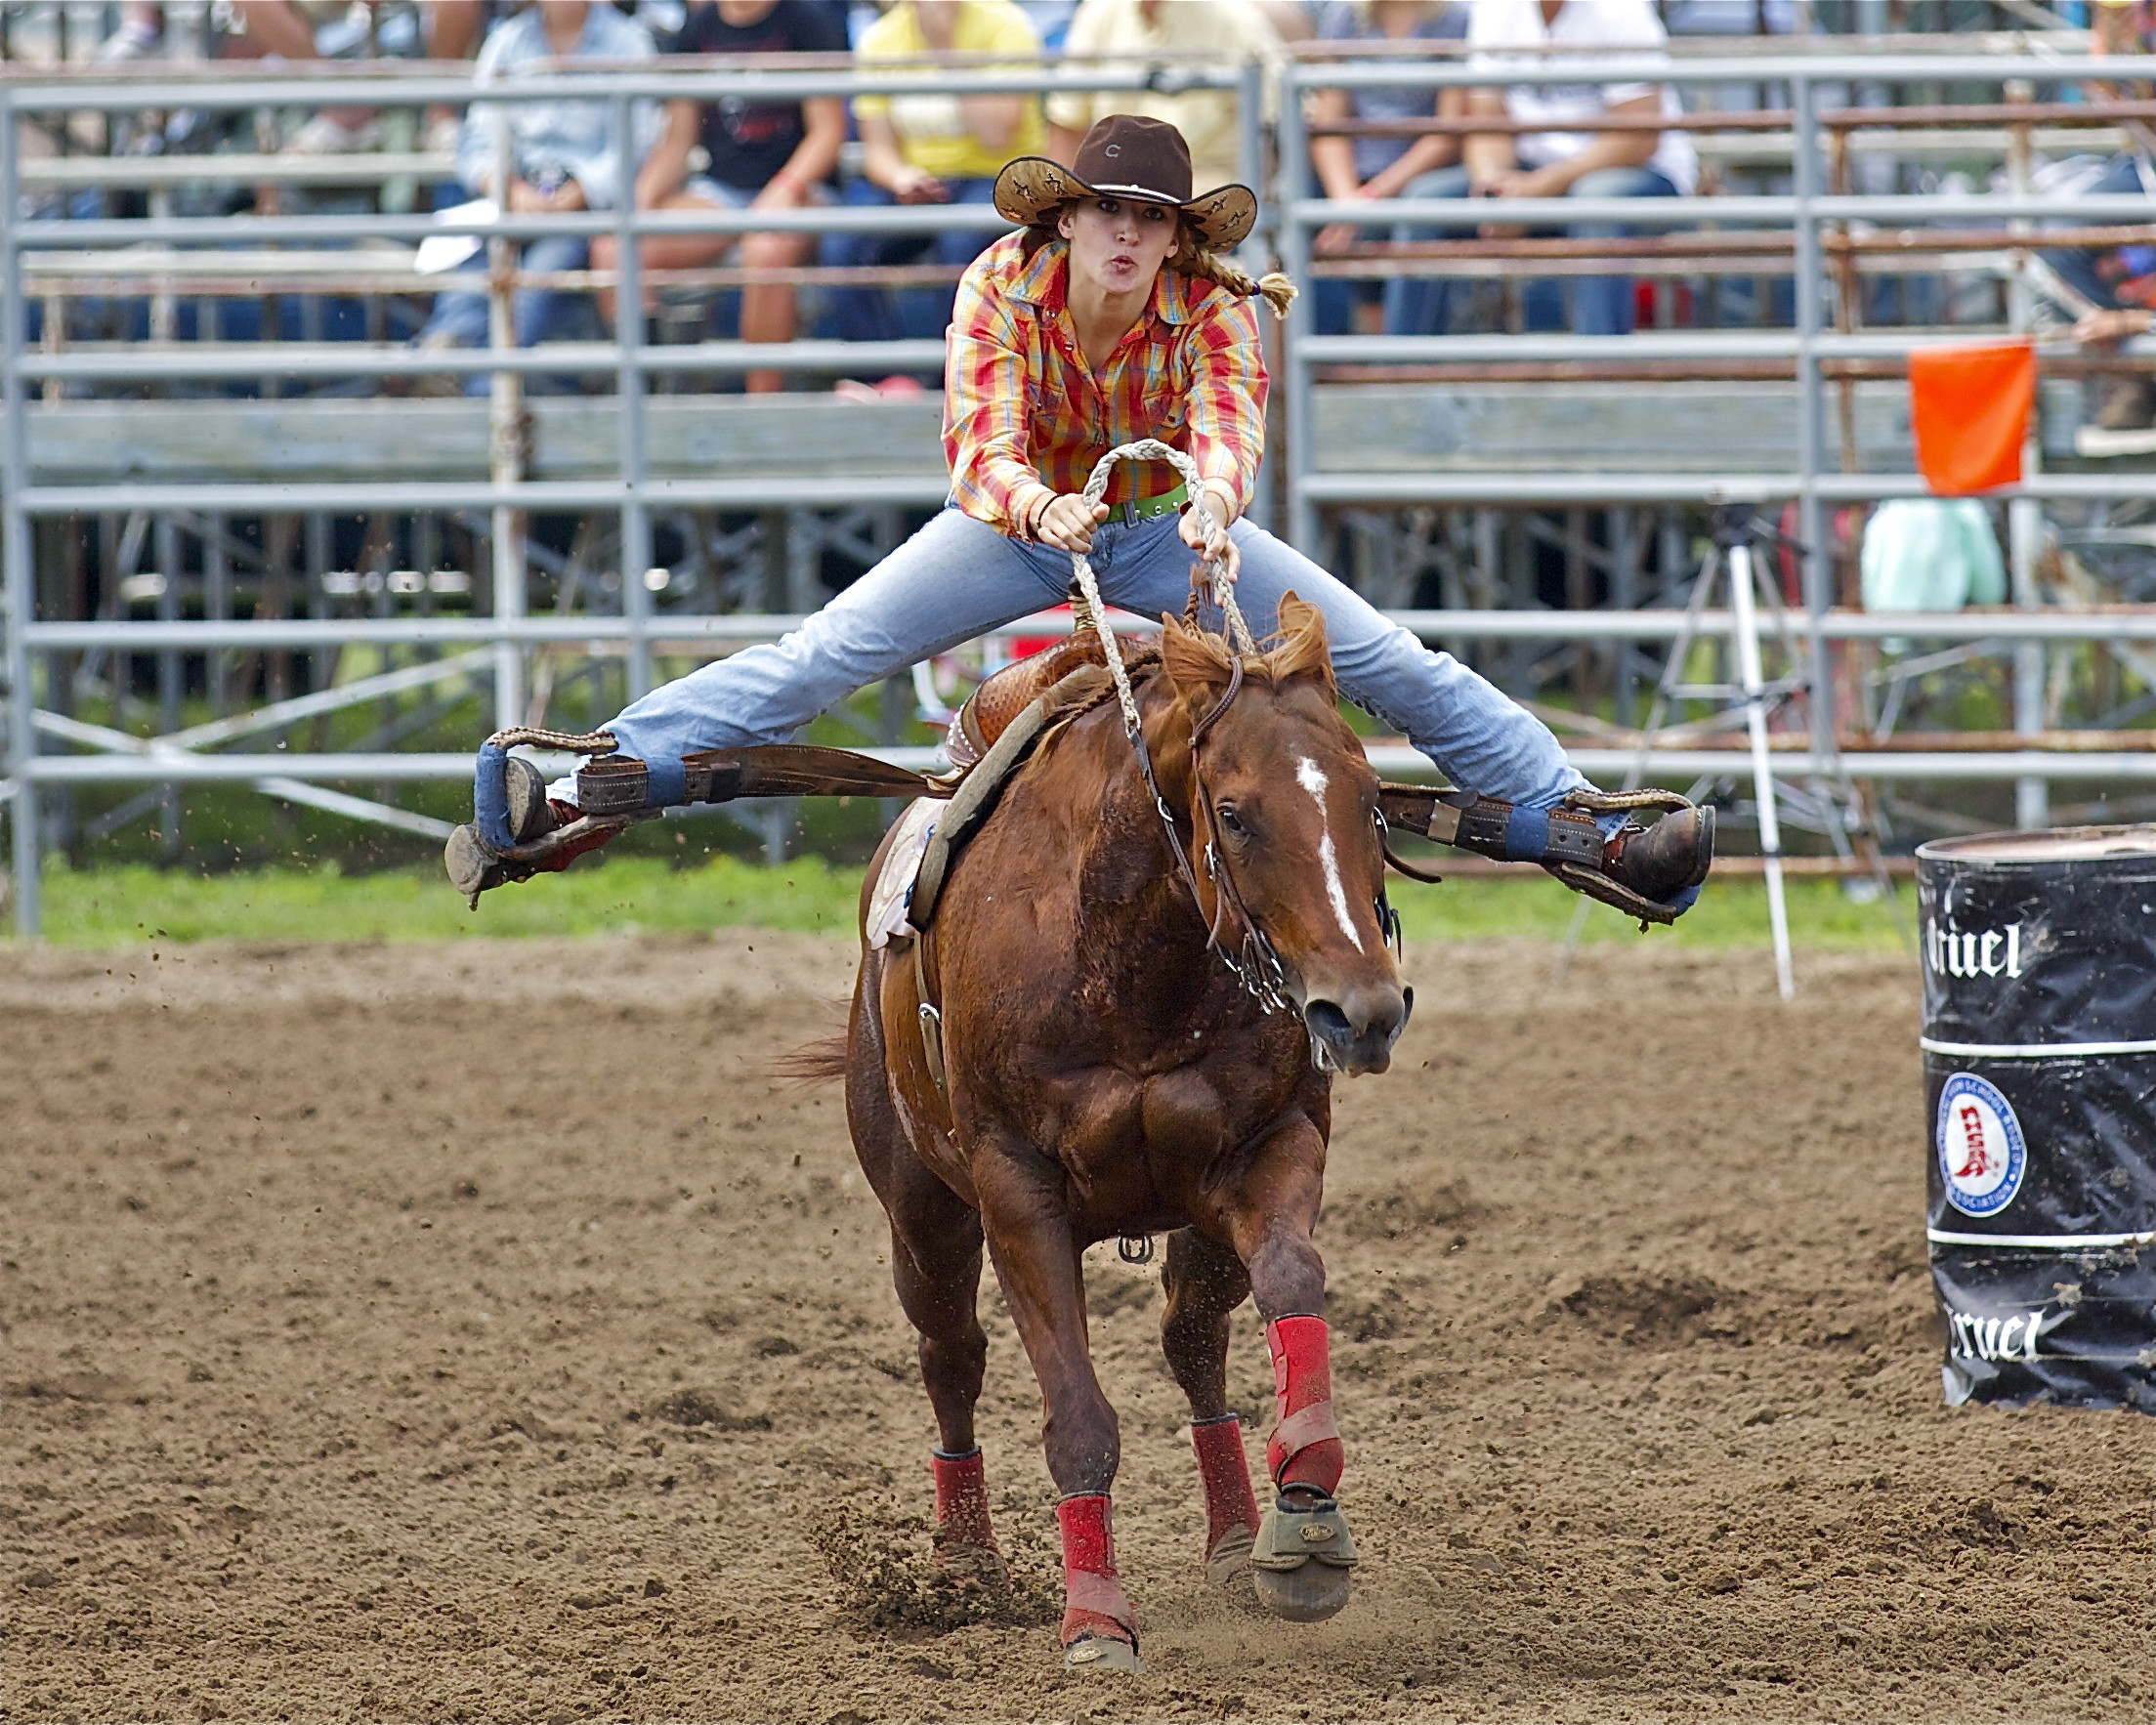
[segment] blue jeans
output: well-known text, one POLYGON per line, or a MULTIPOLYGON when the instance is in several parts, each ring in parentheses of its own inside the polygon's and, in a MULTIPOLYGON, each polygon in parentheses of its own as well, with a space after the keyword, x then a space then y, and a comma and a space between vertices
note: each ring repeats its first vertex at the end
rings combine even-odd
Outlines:
MULTIPOLYGON (((418 338, 422 344, 434 341, 461 347, 486 347, 488 343, 488 301, 486 292, 447 288, 438 292, 431 317, 418 338)), ((513 294, 512 313, 516 345, 525 349, 560 337, 582 293, 551 288, 526 288, 513 294)), ((581 237, 568 235, 539 238, 526 244, 521 269, 533 273, 583 271, 589 264, 589 243, 581 237)), ((490 390, 490 379, 483 373, 466 376, 462 387, 467 396, 485 397, 490 390)), ((486 248, 483 245, 457 271, 483 273, 486 266, 486 248)), ((525 387, 535 392, 546 388, 541 378, 528 374, 525 387)))
MULTIPOLYGON (((1633 325, 1630 276, 1571 277, 1569 326, 1575 334, 1630 334, 1633 325)), ((1444 279, 1396 277, 1385 283, 1384 327, 1386 334, 1443 334, 1450 314, 1448 284, 1444 279)), ((1641 167, 1601 169, 1581 176, 1568 189, 1567 195, 1585 197, 1665 197, 1677 195, 1673 184, 1657 170, 1641 167)), ((1401 195, 1413 198, 1458 198, 1469 194, 1466 169, 1456 166, 1432 171, 1411 183, 1401 195)), ((1553 327, 1552 281, 1528 283, 1529 328, 1553 327)), ((1401 223, 1390 231, 1395 242, 1458 237, 1463 231, 1401 223)), ((1616 237, 1631 231, 1625 225, 1599 222, 1569 225, 1563 231, 1573 238, 1616 237)))
MULTIPOLYGON (((933 287, 848 286, 834 290, 830 298, 836 338, 849 341, 894 340, 913 332, 929 338, 939 337, 950 322, 955 288, 955 283, 933 287)), ((884 267, 926 261, 961 269, 970 263, 1004 231, 989 209, 982 229, 907 235, 835 233, 824 238, 821 261, 827 267, 884 267)), ((897 201, 888 191, 862 177, 846 186, 843 203, 854 208, 893 207, 897 201)), ((992 205, 993 180, 980 178, 946 181, 953 203, 992 205)))
MULTIPOLYGON (((1069 554, 1009 537, 949 506, 897 550, 782 640, 736 652, 646 694, 607 726, 629 757, 662 761, 708 748, 780 742, 854 691, 1065 598, 1072 572, 1069 554)), ((1585 781, 1545 726, 1470 669, 1390 622, 1353 590, 1267 532, 1243 521, 1230 529, 1243 557, 1237 594, 1251 627, 1261 638, 1275 629, 1282 595, 1291 590, 1325 613, 1338 685, 1347 697, 1406 736, 1458 786, 1538 808, 1552 806, 1585 781)), ((1172 516, 1096 529, 1092 561, 1105 600, 1139 615, 1182 612, 1193 560, 1172 516)), ((564 779, 550 793, 573 802, 573 780, 564 779)))

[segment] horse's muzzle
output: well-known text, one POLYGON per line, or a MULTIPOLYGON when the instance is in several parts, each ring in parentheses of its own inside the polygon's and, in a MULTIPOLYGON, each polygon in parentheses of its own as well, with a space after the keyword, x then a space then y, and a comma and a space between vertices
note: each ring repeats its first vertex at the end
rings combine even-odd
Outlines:
POLYGON ((1391 1051, 1412 1013, 1413 989, 1396 983, 1367 983, 1328 992, 1313 992, 1306 998, 1302 1016, 1311 1040, 1314 1061, 1320 1070, 1353 1074, 1382 1073, 1390 1066, 1391 1051))

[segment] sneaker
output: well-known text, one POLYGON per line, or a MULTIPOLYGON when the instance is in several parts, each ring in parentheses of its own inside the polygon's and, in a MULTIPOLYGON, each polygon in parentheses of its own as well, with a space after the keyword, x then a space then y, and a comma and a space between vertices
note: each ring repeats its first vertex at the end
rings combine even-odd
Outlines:
POLYGON ((134 22, 126 22, 98 48, 94 57, 94 63, 106 67, 118 67, 142 61, 163 57, 163 40, 161 34, 148 26, 134 22))
POLYGON ((453 114, 438 114, 428 120, 421 147, 423 152, 428 154, 454 157, 461 140, 462 124, 460 116, 453 114))
POLYGON ((2156 380, 2145 374, 2127 374, 2106 379, 2094 419, 2096 427, 2109 431, 2143 430, 2156 424, 2156 380))
POLYGON ((925 386, 911 376, 894 375, 872 385, 858 380, 842 378, 834 384, 833 393, 839 400, 855 404, 872 403, 883 400, 916 398, 926 394, 925 386))
POLYGON ((279 153, 286 156, 324 156, 348 154, 380 149, 384 135, 380 121, 372 116, 349 126, 326 113, 317 113, 283 147, 279 153))
MULTIPOLYGON (((461 399, 463 395, 463 373, 425 373, 410 375, 398 380, 402 386, 400 392, 412 397, 436 399, 461 399)), ((412 344, 414 351, 437 353, 463 349, 463 344, 444 333, 421 334, 412 344)))

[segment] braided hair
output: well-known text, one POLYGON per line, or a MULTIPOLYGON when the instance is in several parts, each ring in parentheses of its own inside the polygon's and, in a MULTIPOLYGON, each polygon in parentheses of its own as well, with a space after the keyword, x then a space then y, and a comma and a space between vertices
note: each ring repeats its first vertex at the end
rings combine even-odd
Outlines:
MULTIPOLYGON (((1281 319, 1299 290, 1283 273, 1271 272, 1256 280, 1233 262, 1202 244, 1188 221, 1179 221, 1179 238, 1164 267, 1179 273, 1210 281, 1241 297, 1261 296, 1281 319)), ((1056 226, 1068 202, 1044 213, 1024 231, 1021 255, 1029 259, 1044 245, 1061 237, 1056 226)))
POLYGON ((1185 274, 1208 279, 1242 297, 1262 296, 1277 317, 1283 318, 1299 289, 1284 273, 1271 272, 1256 280, 1235 264, 1201 243, 1187 222, 1182 225, 1178 245, 1167 261, 1167 267, 1185 274))

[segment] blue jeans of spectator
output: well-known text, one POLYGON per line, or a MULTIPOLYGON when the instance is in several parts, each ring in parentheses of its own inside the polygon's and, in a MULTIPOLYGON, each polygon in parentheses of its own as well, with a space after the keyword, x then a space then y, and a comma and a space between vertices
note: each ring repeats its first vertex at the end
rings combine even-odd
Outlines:
MULTIPOLYGON (((433 312, 419 338, 422 344, 485 347, 488 344, 489 311, 486 292, 444 287, 437 296, 433 312)), ((561 336, 581 295, 580 291, 536 287, 518 290, 513 296, 512 313, 516 346, 525 349, 561 336)), ((534 273, 580 271, 588 267, 589 243, 583 237, 565 235, 538 238, 526 244, 520 269, 534 273)), ((483 373, 466 376, 462 387, 467 396, 483 397, 490 393, 490 379, 483 373)), ((457 270, 482 274, 486 268, 486 250, 484 245, 457 270)), ((528 375, 527 387, 546 388, 538 377, 528 375)))
MULTIPOLYGON (((2044 250, 2039 255, 2063 280, 2101 309, 2118 309, 2121 304, 2116 294, 2117 281, 2106 281, 2099 272, 2099 261, 2121 250, 2145 251, 2146 247, 2091 249, 2083 248, 2044 250)), ((2081 194, 2139 194, 2143 189, 2136 162, 2130 153, 2113 158, 2101 176, 2081 194)), ((2124 274, 2137 275, 2149 273, 2143 259, 2129 259, 2124 274)))
MULTIPOLYGON (((749 647, 643 695, 607 726, 627 756, 667 761, 705 748, 778 742, 862 687, 1066 597, 1072 569, 1068 553, 1013 539, 949 506, 900 547, 780 642, 749 647)), ((1242 556, 1238 594, 1252 629, 1262 637, 1275 629, 1282 595, 1292 590, 1324 613, 1340 691, 1429 755, 1455 785, 1543 809, 1585 782, 1546 726, 1472 670, 1384 617, 1351 588, 1265 530, 1241 521, 1230 530, 1242 556)), ((1141 615, 1182 612, 1193 562, 1172 516, 1096 528, 1091 558, 1106 601, 1141 615)), ((564 779, 552 792, 573 802, 573 780, 564 779)))
MULTIPOLYGON (((848 286, 834 290, 831 300, 834 333, 848 341, 895 340, 912 331, 932 338, 941 334, 949 322, 956 287, 954 283, 936 287, 895 290, 882 286, 848 286)), ((835 233, 825 237, 821 259, 826 267, 887 267, 922 261, 963 269, 1006 230, 989 210, 982 228, 914 234, 835 233)), ((892 193, 860 177, 846 187, 843 202, 853 208, 896 207, 892 193)), ((992 204, 993 179, 976 178, 946 181, 953 204, 992 204)))
MULTIPOLYGON (((1629 275, 1572 277, 1569 323, 1574 334, 1629 334, 1632 328, 1632 283, 1629 275)), ((1450 315, 1449 284, 1442 279, 1395 277, 1386 283, 1384 327, 1387 334, 1442 334, 1450 315)), ((1566 195, 1584 197, 1664 197, 1676 195, 1675 186, 1656 169, 1641 167, 1593 170, 1574 181, 1566 195)), ((1419 177, 1401 193, 1408 198, 1459 198, 1469 194, 1466 169, 1454 165, 1419 177)), ((1392 240, 1405 242, 1461 237, 1467 231, 1401 223, 1391 231, 1392 240)), ((1620 223, 1590 222, 1568 225, 1565 235, 1582 238, 1617 237, 1632 231, 1620 223)), ((1553 322, 1545 308, 1548 295, 1535 292, 1545 284, 1530 282, 1528 327, 1547 327, 1553 322)))

